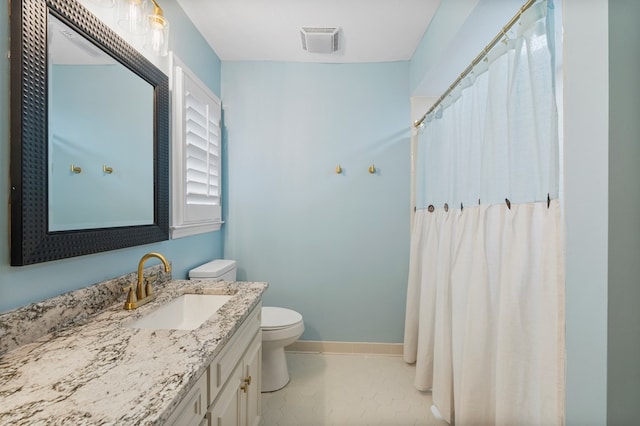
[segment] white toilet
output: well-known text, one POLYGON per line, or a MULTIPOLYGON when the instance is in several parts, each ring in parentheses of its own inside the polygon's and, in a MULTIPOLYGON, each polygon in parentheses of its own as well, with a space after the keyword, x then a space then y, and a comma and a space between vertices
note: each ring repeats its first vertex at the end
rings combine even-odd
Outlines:
MULTIPOLYGON (((270 392, 283 388, 289 381, 289 374, 284 350, 285 346, 292 344, 301 336, 304 330, 304 325, 302 315, 295 311, 289 309, 274 307, 263 307, 261 314, 262 344, 262 363, 261 392, 270 392)), ((211 279, 225 281, 236 281, 236 262, 232 260, 218 259, 199 266, 189 272, 189 279, 211 279)))
POLYGON ((262 373, 261 392, 268 392, 275 391, 284 387, 289 381, 289 374, 284 350, 285 346, 292 344, 301 336, 304 330, 303 316, 295 311, 289 309, 276 307, 262 307, 262 314, 261 324, 262 332, 262 373))

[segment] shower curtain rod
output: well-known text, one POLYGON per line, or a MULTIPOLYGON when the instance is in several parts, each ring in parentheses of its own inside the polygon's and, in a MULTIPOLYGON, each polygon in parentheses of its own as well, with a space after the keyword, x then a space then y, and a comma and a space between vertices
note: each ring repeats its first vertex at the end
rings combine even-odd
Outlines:
POLYGON ((507 32, 512 28, 526 10, 539 0, 528 0, 519 10, 516 14, 502 29, 493 39, 475 58, 470 64, 440 97, 426 113, 419 119, 414 122, 414 127, 417 128, 421 126, 428 115, 432 113, 440 104, 473 69, 489 52, 503 37, 507 36, 507 32))

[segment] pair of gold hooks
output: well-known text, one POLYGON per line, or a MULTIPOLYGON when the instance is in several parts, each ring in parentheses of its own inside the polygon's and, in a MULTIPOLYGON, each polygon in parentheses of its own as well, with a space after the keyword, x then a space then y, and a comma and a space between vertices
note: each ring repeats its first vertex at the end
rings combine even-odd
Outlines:
MULTIPOLYGON (((73 164, 71 164, 70 169, 71 172, 75 174, 79 174, 82 172, 82 168, 73 164)), ((113 168, 106 165, 103 165, 102 171, 107 174, 112 174, 113 170, 113 168)))
MULTIPOLYGON (((342 174, 343 170, 340 164, 338 164, 335 169, 336 174, 342 174)), ((372 165, 368 168, 368 172, 373 175, 376 171, 374 164, 370 164, 372 165)))

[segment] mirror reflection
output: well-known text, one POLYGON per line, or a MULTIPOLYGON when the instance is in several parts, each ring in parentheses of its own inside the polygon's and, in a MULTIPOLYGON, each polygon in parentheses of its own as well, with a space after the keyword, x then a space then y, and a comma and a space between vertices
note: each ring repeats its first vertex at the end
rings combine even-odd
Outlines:
POLYGON ((57 18, 49 12, 47 33, 48 59, 48 231, 61 231, 154 224, 154 87, 57 18))

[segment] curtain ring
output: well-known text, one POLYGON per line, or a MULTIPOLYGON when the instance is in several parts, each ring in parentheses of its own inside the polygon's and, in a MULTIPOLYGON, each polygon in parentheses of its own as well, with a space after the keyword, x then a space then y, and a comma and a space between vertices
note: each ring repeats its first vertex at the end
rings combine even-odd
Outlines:
POLYGON ((508 198, 505 198, 505 201, 507 206, 510 211, 511 209, 511 203, 508 198))
POLYGON ((428 211, 431 213, 433 213, 435 209, 433 205, 429 205, 428 207, 428 211))
POLYGON ((446 203, 445 202, 444 207, 445 212, 448 212, 449 208, 448 204, 446 203))
POLYGON ((551 201, 549 193, 548 192, 547 201, 547 207, 549 210, 550 206, 550 203, 551 201))
POLYGON ((461 214, 463 211, 463 207, 464 209, 463 204, 464 203, 461 203, 460 206, 461 214))

